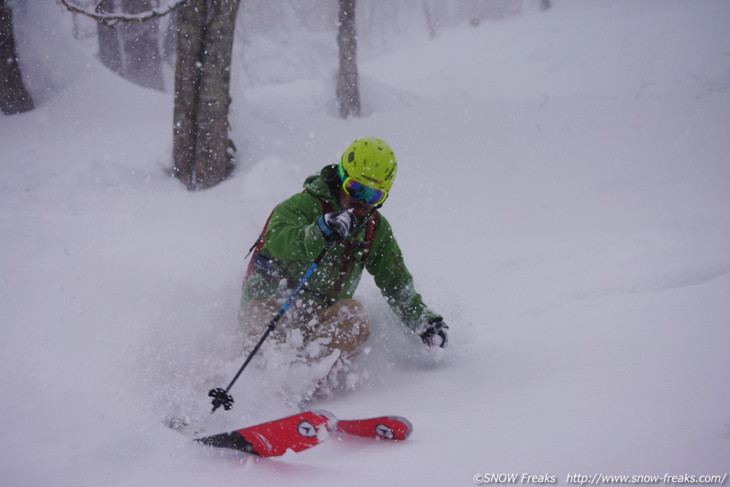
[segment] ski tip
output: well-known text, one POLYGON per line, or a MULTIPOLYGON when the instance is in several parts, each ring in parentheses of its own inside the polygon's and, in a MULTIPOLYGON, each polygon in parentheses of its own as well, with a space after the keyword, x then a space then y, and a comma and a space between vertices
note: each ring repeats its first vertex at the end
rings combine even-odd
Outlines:
POLYGON ((388 416, 381 419, 380 423, 376 426, 375 431, 379 438, 391 440, 404 440, 408 438, 413 431, 413 425, 407 418, 400 416, 388 416))
POLYGON ((337 431, 343 433, 355 436, 365 437, 384 440, 404 440, 408 438, 413 430, 413 426, 411 422, 402 416, 382 416, 373 418, 354 420, 340 420, 337 424, 337 431))
POLYGON ((401 425, 399 432, 400 437, 394 439, 401 439, 405 440, 410 436, 413 431, 413 425, 407 418, 400 416, 389 416, 388 419, 397 423, 401 425))

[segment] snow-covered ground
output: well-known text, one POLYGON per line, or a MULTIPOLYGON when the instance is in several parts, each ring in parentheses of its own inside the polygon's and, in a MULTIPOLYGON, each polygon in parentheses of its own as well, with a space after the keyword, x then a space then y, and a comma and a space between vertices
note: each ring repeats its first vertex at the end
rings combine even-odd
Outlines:
POLYGON ((554 9, 447 31, 374 58, 360 65, 368 117, 344 121, 330 115, 333 92, 328 78, 234 89, 233 126, 240 153, 235 176, 212 190, 191 194, 170 176, 172 97, 134 86, 101 68, 88 47, 73 40, 59 9, 49 2, 24 2, 16 14, 25 73, 39 108, 30 113, 0 118, 0 256, 0 364, 0 482, 5 486, 398 485, 473 485, 477 473, 553 474, 558 484, 568 484, 568 474, 722 475, 730 470, 730 34, 730 2, 720 0, 554 1, 554 9), (422 295, 451 324, 451 344, 439 362, 421 353, 421 344, 401 332, 370 279, 358 291, 372 313, 376 329, 361 365, 367 381, 359 390, 317 405, 343 418, 399 413, 414 422, 415 432, 407 442, 391 443, 334 438, 313 450, 266 461, 200 447, 162 426, 164 416, 202 411, 199 417, 212 429, 231 429, 286 415, 296 409, 278 400, 273 382, 258 369, 247 370, 232 391, 237 403, 232 411, 206 415, 210 386, 225 387, 242 360, 236 318, 244 255, 274 204, 300 189, 302 178, 336 159, 352 139, 372 134, 390 141, 400 161, 398 180, 385 208, 422 295))

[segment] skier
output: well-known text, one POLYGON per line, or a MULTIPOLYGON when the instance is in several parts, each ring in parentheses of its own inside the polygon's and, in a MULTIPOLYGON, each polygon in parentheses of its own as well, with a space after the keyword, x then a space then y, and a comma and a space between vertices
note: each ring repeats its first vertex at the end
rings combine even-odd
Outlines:
POLYGON ((339 163, 325 166, 319 173, 308 177, 304 183, 304 191, 290 197, 274 209, 258 241, 244 282, 239 315, 240 323, 249 340, 261 335, 315 258, 327 244, 332 244, 316 270, 271 335, 276 342, 289 344, 304 362, 332 364, 328 374, 317 387, 331 392, 343 387, 342 381, 353 359, 369 337, 371 327, 367 312, 359 301, 352 299, 364 269, 368 271, 391 307, 405 325, 418 334, 427 347, 446 347, 448 327, 441 316, 429 310, 415 289, 412 277, 404 264, 403 257, 387 220, 377 211, 387 199, 396 175, 397 163, 394 153, 385 141, 372 137, 353 141, 343 154, 339 163))

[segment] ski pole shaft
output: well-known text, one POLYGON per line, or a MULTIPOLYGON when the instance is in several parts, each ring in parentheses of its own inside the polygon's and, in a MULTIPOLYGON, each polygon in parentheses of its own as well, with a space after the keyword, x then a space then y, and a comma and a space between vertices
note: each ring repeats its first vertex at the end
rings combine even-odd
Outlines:
POLYGON ((233 400, 229 393, 230 390, 273 330, 301 291, 307 281, 317 268, 327 252, 334 244, 334 242, 327 242, 321 252, 310 265, 285 302, 268 325, 266 330, 246 359, 226 389, 214 389, 209 392, 209 396, 213 398, 213 409, 210 413, 214 413, 218 407, 222 406, 227 410, 231 409, 233 400))

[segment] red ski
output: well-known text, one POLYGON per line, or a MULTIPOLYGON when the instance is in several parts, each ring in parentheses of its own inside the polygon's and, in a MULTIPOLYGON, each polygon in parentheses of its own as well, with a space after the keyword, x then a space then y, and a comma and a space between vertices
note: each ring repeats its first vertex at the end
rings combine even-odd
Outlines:
POLYGON ((337 420, 337 431, 351 435, 371 438, 393 440, 406 440, 413 430, 413 426, 406 418, 399 416, 383 416, 368 419, 348 420, 337 420))
POLYGON ((210 446, 235 449, 251 454, 263 457, 281 456, 290 450, 299 452, 315 446, 328 437, 330 431, 335 428, 336 420, 332 414, 326 411, 308 411, 284 418, 241 429, 228 433, 219 434, 196 439, 195 441, 210 446))
POLYGON ((383 416, 365 419, 345 420, 337 420, 331 413, 321 410, 303 412, 287 417, 230 432, 197 438, 197 442, 214 447, 235 449, 246 453, 264 457, 280 456, 289 451, 299 452, 317 445, 326 439, 332 431, 362 437, 389 440, 405 440, 412 432, 413 426, 406 418, 399 416, 383 416))

